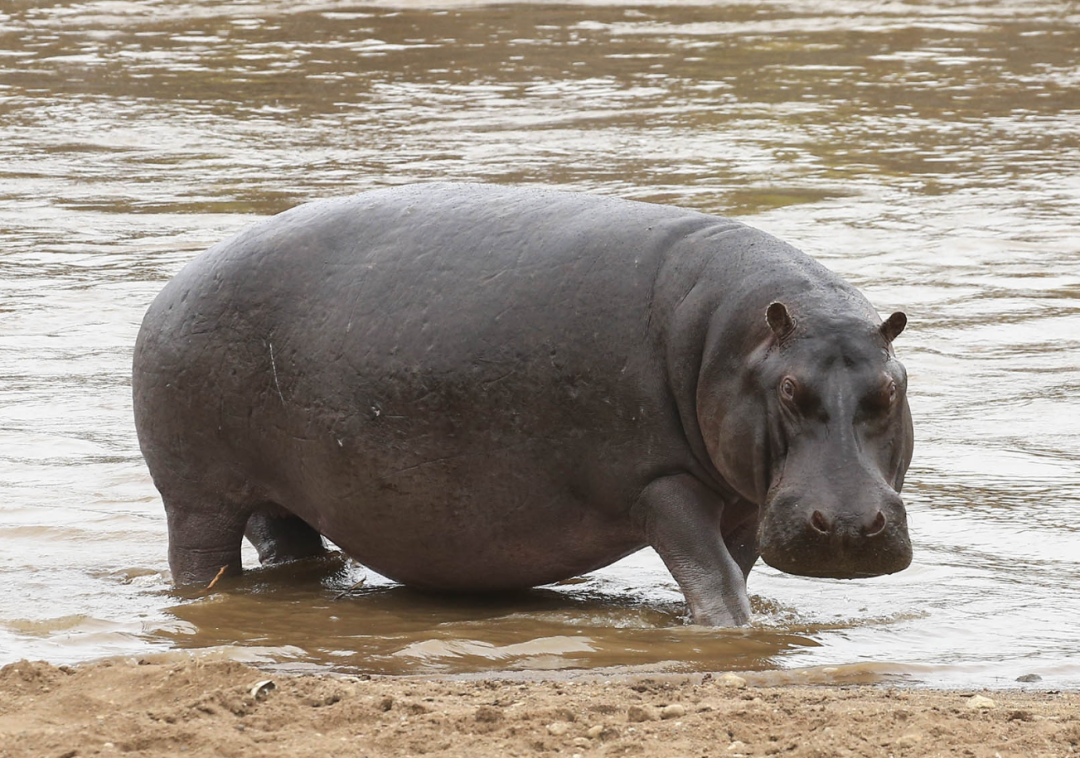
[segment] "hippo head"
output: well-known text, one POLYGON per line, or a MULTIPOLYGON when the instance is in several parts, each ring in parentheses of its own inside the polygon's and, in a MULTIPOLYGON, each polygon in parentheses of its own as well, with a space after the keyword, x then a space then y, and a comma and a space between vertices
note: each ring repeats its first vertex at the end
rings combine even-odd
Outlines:
POLYGON ((755 373, 766 402, 770 467, 759 532, 761 556, 770 566, 798 575, 840 578, 866 577, 896 572, 909 566, 912 554, 904 506, 899 494, 912 452, 912 423, 906 397, 906 372, 893 353, 891 344, 907 324, 904 313, 895 313, 879 326, 859 317, 827 318, 800 330, 784 303, 774 302, 765 315, 773 337, 755 373))
POLYGON ((906 325, 906 316, 896 312, 880 325, 868 314, 808 314, 804 319, 776 301, 763 313, 758 345, 747 364, 728 367, 710 389, 699 385, 699 400, 706 403, 701 425, 710 456, 724 479, 746 499, 761 504, 758 539, 761 557, 772 567, 797 575, 839 578, 867 577, 896 572, 909 566, 912 554, 903 503, 899 494, 912 453, 913 431, 906 395, 906 373, 890 345, 906 325), (736 403, 722 401, 734 394, 741 399, 736 403))

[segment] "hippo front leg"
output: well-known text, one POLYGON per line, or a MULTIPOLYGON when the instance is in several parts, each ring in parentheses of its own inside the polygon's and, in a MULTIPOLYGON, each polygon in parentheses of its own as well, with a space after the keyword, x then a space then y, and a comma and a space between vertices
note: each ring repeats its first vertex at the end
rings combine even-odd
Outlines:
POLYGON ((726 547, 720 528, 724 503, 717 495, 689 473, 656 479, 645 488, 635 505, 636 514, 643 523, 648 543, 656 550, 678 583, 689 605, 694 623, 711 626, 737 626, 746 624, 749 620, 750 606, 745 583, 745 573, 726 547))

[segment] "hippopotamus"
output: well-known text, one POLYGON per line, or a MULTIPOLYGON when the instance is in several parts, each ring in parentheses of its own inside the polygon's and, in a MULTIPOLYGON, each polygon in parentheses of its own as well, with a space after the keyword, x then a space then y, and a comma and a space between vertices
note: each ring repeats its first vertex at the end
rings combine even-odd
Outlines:
POLYGON ((302 205, 260 222, 198 256, 170 280, 146 312, 134 351, 134 412, 140 446, 166 510, 172 578, 180 586, 240 573, 242 539, 248 537, 265 565, 307 558, 326 552, 324 537, 358 562, 397 582, 426 590, 477 593, 535 587, 590 572, 650 545, 659 554, 686 598, 694 624, 742 626, 752 614, 745 579, 758 558, 783 572, 816 577, 868 577, 904 570, 912 554, 901 490, 914 445, 905 371, 892 349, 907 320, 899 311, 883 320, 859 291, 789 244, 737 221, 686 209, 579 193, 488 185, 440 183, 390 188, 302 205))

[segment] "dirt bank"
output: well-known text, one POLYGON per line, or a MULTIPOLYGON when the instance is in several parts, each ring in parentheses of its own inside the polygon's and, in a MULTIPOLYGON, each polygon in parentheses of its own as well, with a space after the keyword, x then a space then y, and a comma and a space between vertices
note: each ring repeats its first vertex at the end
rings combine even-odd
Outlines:
POLYGON ((996 756, 1065 756, 1080 752, 1080 694, 901 690, 878 687, 807 687, 760 688, 720 675, 641 677, 611 681, 429 680, 272 674, 234 662, 193 658, 96 662, 72 668, 20 661, 0 669, 0 757, 69 758, 112 755, 261 757, 352 756, 530 756, 557 753, 569 757, 638 755, 679 757, 718 756, 996 756))

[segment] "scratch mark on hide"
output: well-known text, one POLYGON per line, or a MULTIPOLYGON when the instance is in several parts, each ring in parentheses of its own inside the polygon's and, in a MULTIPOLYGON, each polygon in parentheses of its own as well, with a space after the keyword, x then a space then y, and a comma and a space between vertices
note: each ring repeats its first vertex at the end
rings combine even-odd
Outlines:
POLYGON ((675 305, 674 310, 678 310, 686 300, 690 297, 693 292, 697 287, 700 282, 696 281, 690 285, 690 287, 686 289, 684 293, 679 298, 675 305))
POLYGON ((425 461, 388 472, 386 476, 389 477, 394 476, 423 467, 441 463, 458 458, 463 457, 466 453, 457 453, 425 461))
POLYGON ((490 386, 500 382, 516 373, 516 369, 510 369, 510 370, 494 378, 482 381, 482 385, 485 387, 490 387, 490 386))
POLYGON ((272 344, 268 342, 273 377, 276 389, 283 406, 286 404, 280 386, 276 369, 276 364, 272 344))

